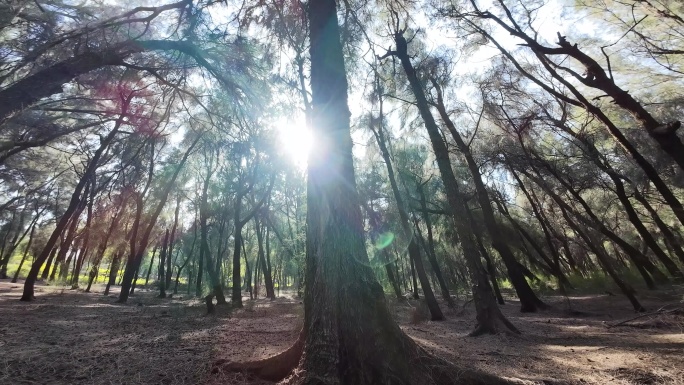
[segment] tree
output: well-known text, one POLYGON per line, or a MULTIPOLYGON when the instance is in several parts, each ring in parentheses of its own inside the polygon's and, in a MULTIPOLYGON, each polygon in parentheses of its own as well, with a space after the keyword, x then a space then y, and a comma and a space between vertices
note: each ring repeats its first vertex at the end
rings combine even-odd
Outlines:
POLYGON ((478 325, 472 334, 477 335, 485 333, 496 333, 500 330, 509 330, 517 332, 516 328, 504 317, 499 308, 480 258, 479 253, 466 222, 458 219, 467 218, 466 213, 469 209, 461 193, 454 173, 452 168, 448 150, 428 104, 423 87, 417 76, 417 73, 408 54, 408 42, 403 35, 406 30, 400 30, 398 26, 399 22, 398 15, 395 14, 396 27, 394 35, 396 50, 387 52, 383 57, 392 56, 398 57, 409 81, 419 111, 429 136, 444 185, 450 209, 454 219, 454 223, 468 267, 470 276, 474 301, 477 311, 477 316, 478 325))
POLYGON ((396 383, 419 384, 504 384, 508 382, 480 372, 455 367, 427 353, 402 331, 392 319, 381 288, 368 264, 368 258, 364 242, 360 208, 353 167, 346 74, 334 0, 316 0, 309 4, 312 105, 312 127, 320 146, 310 157, 308 167, 308 194, 305 308, 305 326, 299 341, 285 353, 267 360, 237 367, 258 372, 273 378, 288 372, 297 361, 299 348, 303 350, 299 369, 288 382, 300 384, 391 384, 396 383))

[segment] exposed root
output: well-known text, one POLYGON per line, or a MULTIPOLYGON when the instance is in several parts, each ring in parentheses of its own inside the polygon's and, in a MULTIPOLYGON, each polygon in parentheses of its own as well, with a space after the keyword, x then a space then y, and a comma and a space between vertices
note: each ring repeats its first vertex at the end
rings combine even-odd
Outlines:
POLYGON ((256 361, 242 362, 230 362, 226 360, 218 360, 212 364, 211 372, 215 374, 221 372, 238 372, 251 374, 261 379, 272 381, 280 381, 289 375, 297 366, 302 355, 305 339, 303 327, 298 338, 292 346, 286 350, 272 357, 256 361))
POLYGON ((472 332, 467 335, 470 337, 475 337, 480 336, 486 334, 493 334, 504 333, 518 335, 522 333, 509 321, 504 317, 498 317, 498 319, 492 323, 493 325, 482 324, 478 324, 472 332))

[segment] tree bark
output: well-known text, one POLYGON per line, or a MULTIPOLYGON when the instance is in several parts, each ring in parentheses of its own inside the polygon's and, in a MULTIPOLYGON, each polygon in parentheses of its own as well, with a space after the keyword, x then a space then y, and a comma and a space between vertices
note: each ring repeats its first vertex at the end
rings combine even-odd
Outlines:
POLYGON ((283 359, 265 360, 253 365, 243 365, 245 370, 256 371, 265 368, 281 367, 277 363, 289 364, 276 377, 280 376, 293 366, 299 351, 303 351, 298 370, 287 382, 294 384, 318 385, 349 384, 363 385, 376 384, 503 384, 508 382, 480 372, 456 367, 427 353, 405 334, 393 320, 386 303, 382 289, 369 266, 354 175, 345 71, 334 0, 314 0, 309 3, 312 103, 312 127, 317 135, 320 151, 312 152, 308 163, 306 284, 304 329, 297 343, 283 359))
POLYGON ((442 178, 453 219, 470 275, 478 325, 471 335, 477 335, 487 333, 496 333, 503 329, 517 332, 516 328, 505 318, 498 307, 486 273, 483 267, 474 241, 471 232, 463 218, 467 217, 466 211, 468 208, 459 190, 459 186, 451 166, 448 150, 437 125, 431 113, 422 85, 410 60, 407 50, 407 43, 402 33, 395 33, 395 42, 398 50, 391 53, 400 59, 415 97, 417 106, 429 136, 442 178))
MULTIPOLYGON (((101 156, 117 134, 123 122, 124 115, 128 108, 132 95, 130 95, 122 100, 122 111, 114 126, 107 136, 101 141, 100 146, 95 152, 83 173, 73 192, 68 206, 65 212, 62 216, 40 255, 36 258, 28 275, 25 281, 21 301, 32 301, 34 298, 34 286, 40 269, 50 254, 60 235, 66 227, 73 214, 81 203, 81 194, 87 183, 95 172, 101 156)), ((76 216, 72 219, 77 221, 76 216)))
POLYGON ((549 306, 538 298, 526 280, 512 251, 505 242, 492 208, 490 200, 478 166, 469 148, 455 127, 445 108, 440 87, 433 78, 432 83, 437 91, 437 98, 436 107, 444 123, 451 134, 460 152, 465 159, 475 186, 476 196, 482 212, 482 217, 486 228, 490 236, 492 246, 496 249, 505 265, 512 284, 519 298, 522 312, 534 312, 538 309, 545 309, 549 306))
MULTIPOLYGON (((181 170, 184 166, 189 156, 201 138, 199 134, 186 151, 178 164, 173 174, 161 194, 161 196, 154 211, 149 216, 149 221, 144 233, 135 249, 131 248, 131 252, 122 280, 122 289, 117 303, 126 303, 134 275, 142 260, 143 254, 148 245, 150 236, 158 218, 165 205, 169 195, 181 170)), ((133 241, 138 237, 132 237, 133 241)))
POLYGON ((257 238, 258 246, 258 256, 261 269, 264 276, 264 281, 266 292, 266 297, 272 300, 275 299, 275 294, 271 271, 268 266, 266 260, 264 248, 264 238, 263 231, 264 226, 261 226, 259 219, 259 215, 255 215, 255 226, 257 238))
MULTIPOLYGON (((436 321, 445 319, 443 314, 435 297, 424 267, 420 249, 416 240, 416 235, 411 225, 411 221, 407 210, 399 189, 390 157, 384 134, 382 107, 382 101, 380 98, 380 114, 377 128, 371 124, 371 128, 379 146, 386 166, 391 187, 400 217, 403 232, 405 237, 409 238, 408 252, 423 290, 423 294, 431 316, 431 320, 436 321)), ((446 295, 445 298, 450 299, 447 287, 442 287, 443 291, 446 295)))
POLYGON ((26 245, 19 265, 11 281, 12 283, 16 283, 18 279, 19 274, 28 255, 29 250, 30 252, 30 247, 34 238, 35 226, 34 224, 31 228, 31 233, 30 231, 29 239, 27 245, 26 245))

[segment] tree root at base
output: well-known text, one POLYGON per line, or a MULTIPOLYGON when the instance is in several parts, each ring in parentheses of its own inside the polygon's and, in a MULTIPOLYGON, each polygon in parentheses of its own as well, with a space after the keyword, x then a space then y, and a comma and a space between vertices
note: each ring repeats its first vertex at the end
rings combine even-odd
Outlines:
POLYGON ((305 339, 303 327, 297 339, 293 345, 286 350, 274 356, 262 360, 243 362, 230 362, 226 360, 218 360, 212 364, 211 373, 217 373, 220 371, 231 372, 238 372, 250 374, 262 379, 270 381, 280 381, 289 375, 298 365, 303 351, 305 339))

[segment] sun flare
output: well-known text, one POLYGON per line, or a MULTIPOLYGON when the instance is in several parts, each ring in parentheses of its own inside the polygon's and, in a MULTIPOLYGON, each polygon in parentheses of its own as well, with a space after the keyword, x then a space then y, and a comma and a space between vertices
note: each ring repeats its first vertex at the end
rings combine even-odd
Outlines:
POLYGON ((302 169, 306 168, 308 158, 312 145, 312 134, 303 121, 282 120, 278 126, 279 139, 285 153, 295 164, 298 168, 302 169))

